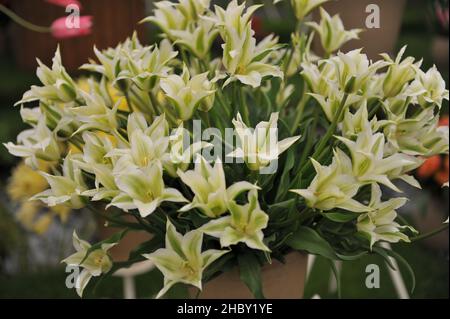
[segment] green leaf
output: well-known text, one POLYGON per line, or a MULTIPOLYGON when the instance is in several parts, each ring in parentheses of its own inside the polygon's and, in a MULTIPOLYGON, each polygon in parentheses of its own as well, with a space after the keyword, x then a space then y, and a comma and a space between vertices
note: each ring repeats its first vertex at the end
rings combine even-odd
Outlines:
POLYGON ((342 298, 341 281, 340 275, 338 270, 333 260, 328 259, 328 261, 333 272, 336 280, 336 284, 337 288, 338 298, 340 299, 342 298))
POLYGON ((378 254, 380 256, 384 259, 386 263, 392 270, 397 271, 396 267, 392 264, 392 262, 387 253, 386 249, 382 247, 373 247, 372 249, 374 253, 378 254))
POLYGON ((256 255, 247 252, 243 254, 238 255, 238 262, 240 270, 240 278, 247 286, 253 294, 255 298, 260 299, 265 299, 263 292, 261 274, 261 266, 256 255))
POLYGON ((312 229, 307 227, 301 226, 292 236, 287 239, 286 244, 292 248, 298 250, 302 250, 314 255, 319 255, 332 260, 338 259, 338 258, 330 244, 315 231, 312 229))
POLYGON ((406 259, 405 259, 400 255, 394 251, 392 250, 386 250, 387 254, 398 261, 399 263, 404 265, 409 274, 411 278, 411 290, 410 288, 411 295, 414 291, 416 286, 416 279, 414 271, 406 259))
POLYGON ((295 163, 294 149, 289 149, 287 155, 286 161, 284 167, 284 168, 280 181, 278 185, 278 190, 275 198, 275 202, 279 201, 285 196, 289 189, 290 178, 289 175, 290 170, 292 169, 295 163))
POLYGON ((357 218, 358 214, 352 213, 337 212, 333 213, 323 213, 322 216, 332 221, 339 223, 346 223, 353 220, 357 218))
POLYGON ((368 253, 367 251, 363 251, 358 253, 357 253, 353 255, 345 255, 337 253, 336 254, 339 259, 345 261, 350 261, 357 260, 367 255, 368 253))

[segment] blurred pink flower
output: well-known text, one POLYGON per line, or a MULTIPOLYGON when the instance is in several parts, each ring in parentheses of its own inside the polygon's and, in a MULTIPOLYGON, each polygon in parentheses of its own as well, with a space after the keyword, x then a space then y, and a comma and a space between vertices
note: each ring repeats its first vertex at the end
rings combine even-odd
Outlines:
POLYGON ((52 35, 58 39, 63 39, 88 35, 91 33, 91 29, 93 24, 92 20, 92 16, 82 16, 78 19, 80 19, 79 27, 74 27, 72 28, 67 26, 67 17, 62 17, 54 21, 51 26, 52 35))
POLYGON ((77 0, 44 0, 47 2, 56 5, 66 7, 69 5, 73 4, 78 6, 80 8, 82 7, 80 2, 77 0))

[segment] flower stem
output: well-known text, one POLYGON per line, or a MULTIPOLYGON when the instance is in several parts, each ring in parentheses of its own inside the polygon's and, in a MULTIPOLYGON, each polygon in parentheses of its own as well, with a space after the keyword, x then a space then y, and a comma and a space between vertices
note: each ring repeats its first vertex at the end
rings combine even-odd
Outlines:
POLYGON ((240 108, 241 114, 246 125, 250 126, 251 125, 249 115, 248 107, 246 101, 245 93, 244 91, 244 87, 241 87, 239 94, 240 106, 240 108))
POLYGON ((0 4, 0 11, 10 18, 15 22, 23 27, 32 31, 38 32, 41 33, 48 33, 52 32, 50 27, 39 26, 32 23, 26 20, 19 16, 11 10, 4 6, 4 5, 0 4))
POLYGON ((330 139, 334 134, 342 116, 343 110, 344 112, 346 102, 348 97, 348 93, 345 93, 342 100, 338 110, 337 111, 334 119, 327 131, 325 135, 321 140, 317 148, 312 156, 314 158, 321 154, 325 146, 326 146, 330 139))
POLYGON ((305 107, 309 99, 309 95, 305 94, 305 92, 304 91, 302 98, 301 98, 297 107, 297 111, 295 119, 293 125, 291 129, 291 134, 294 134, 300 123, 304 112, 305 107))
POLYGON ((434 236, 448 229, 449 228, 449 224, 445 224, 440 227, 430 232, 414 237, 410 238, 411 242, 414 242, 426 239, 434 236))

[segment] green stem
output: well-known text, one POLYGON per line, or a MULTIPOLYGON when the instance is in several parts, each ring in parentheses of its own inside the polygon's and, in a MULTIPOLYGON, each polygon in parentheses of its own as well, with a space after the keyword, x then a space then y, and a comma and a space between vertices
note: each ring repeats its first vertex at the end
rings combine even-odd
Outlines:
POLYGON ((327 131, 325 135, 322 139, 314 153, 312 157, 314 158, 319 155, 320 155, 323 150, 324 147, 326 146, 330 139, 334 134, 342 116, 343 110, 344 112, 346 102, 348 97, 349 96, 346 92, 337 111, 334 119, 327 131))
POLYGON ((298 106, 297 107, 297 111, 295 119, 293 125, 291 129, 291 134, 293 135, 298 127, 303 115, 305 107, 309 99, 309 95, 308 95, 304 93, 302 97, 299 102, 298 106))
POLYGON ((251 125, 249 116, 249 112, 248 107, 246 101, 245 93, 244 91, 244 87, 241 87, 239 94, 240 106, 240 108, 241 114, 246 125, 250 126, 251 125))
POLYGON ((10 18, 15 22, 25 28, 35 32, 44 33, 48 33, 52 32, 50 27, 45 27, 36 25, 24 19, 6 7, 4 5, 0 4, 0 12, 2 12, 10 18))
POLYGON ((450 224, 445 224, 435 230, 432 231, 415 237, 410 238, 411 242, 414 242, 426 239, 434 236, 448 229, 449 225, 450 224))

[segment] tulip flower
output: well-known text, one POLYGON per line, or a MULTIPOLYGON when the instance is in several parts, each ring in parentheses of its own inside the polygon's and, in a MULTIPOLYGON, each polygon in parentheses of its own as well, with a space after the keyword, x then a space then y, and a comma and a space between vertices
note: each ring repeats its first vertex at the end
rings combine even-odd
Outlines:
POLYGON ((22 132, 18 135, 17 139, 18 145, 10 142, 4 144, 4 145, 12 155, 25 158, 27 165, 34 167, 38 167, 38 161, 41 160, 47 162, 56 162, 60 159, 62 150, 60 148, 55 133, 50 130, 46 125, 46 120, 42 115, 38 123, 35 128, 29 129, 22 132))
POLYGON ((197 207, 205 215, 212 218, 216 218, 227 212, 229 202, 234 199, 243 192, 254 189, 258 189, 258 187, 248 182, 238 182, 226 188, 225 176, 222 164, 218 159, 212 167, 202 156, 198 156, 195 166, 195 169, 185 172, 178 170, 178 175, 185 185, 190 187, 195 196, 191 203, 181 208, 180 212, 188 211, 197 207))
POLYGON ((390 63, 388 70, 384 77, 383 90, 385 97, 393 97, 398 95, 404 90, 405 86, 415 78, 417 72, 418 72, 422 62, 415 62, 415 59, 412 57, 408 57, 403 60, 402 59, 407 47, 405 45, 399 52, 394 62, 387 53, 381 55, 386 61, 390 63))
POLYGON ((284 152, 298 140, 301 136, 290 137, 278 142, 278 131, 277 127, 278 119, 278 113, 272 113, 269 122, 260 122, 254 129, 248 128, 242 119, 240 113, 233 121, 241 146, 231 153, 227 155, 231 157, 243 158, 245 161, 249 169, 256 171, 261 169, 270 165, 271 162, 278 159, 280 155, 284 152))
POLYGON ((342 151, 338 149, 334 151, 333 162, 328 166, 323 166, 315 160, 311 158, 316 174, 308 189, 295 189, 290 191, 297 194, 304 198, 308 207, 318 209, 322 211, 329 211, 338 208, 358 213, 367 212, 367 207, 354 199, 353 198, 357 193, 361 185, 354 177, 352 171, 350 158, 342 151))
POLYGON ((267 214, 261 210, 258 200, 258 195, 256 190, 251 190, 248 194, 248 204, 244 205, 239 205, 234 201, 230 201, 229 204, 230 216, 227 216, 216 219, 209 222, 200 228, 201 231, 211 236, 219 238, 222 247, 228 247, 241 242, 253 249, 270 252, 270 249, 263 243, 264 233, 261 231, 267 227, 269 218, 267 214))
POLYGON ((200 231, 196 230, 189 232, 184 235, 177 232, 175 227, 169 220, 167 221, 165 247, 158 250, 150 254, 142 255, 153 262, 157 268, 161 271, 164 276, 164 287, 158 294, 156 298, 161 298, 171 287, 177 283, 182 283, 194 286, 201 290, 202 288, 202 279, 204 270, 211 264, 230 251, 215 250, 211 249, 203 252, 201 251, 203 239, 203 235, 200 231))
MULTIPOLYGON (((358 34, 363 31, 359 29, 345 30, 344 26, 338 14, 332 17, 321 7, 320 12, 321 19, 319 25, 315 22, 310 22, 306 24, 310 26, 319 34, 321 42, 323 48, 328 55, 338 50, 347 42, 354 39, 359 39, 358 34)), ((293 3, 299 3, 298 6, 303 6, 305 5, 300 3, 312 2, 309 0, 294 0, 293 3)), ((324 1, 315 1, 318 2, 326 2, 324 1)))
POLYGON ((189 71, 185 65, 181 76, 177 75, 171 75, 161 80, 161 88, 165 93, 175 110, 175 113, 178 119, 185 121, 191 118, 203 100, 215 93, 212 83, 208 79, 208 72, 196 75, 191 77, 189 71))
POLYGON ((407 229, 414 233, 418 233, 415 229, 409 226, 401 226, 395 222, 397 215, 396 209, 400 208, 407 202, 407 198, 393 198, 385 202, 380 201, 382 195, 380 187, 374 183, 371 189, 371 199, 369 205, 369 213, 358 215, 357 226, 358 232, 369 239, 371 248, 377 241, 386 241, 391 243, 395 243, 401 241, 410 242, 408 236, 400 231, 407 229))
POLYGON ((85 36, 91 34, 92 30, 93 22, 92 23, 93 16, 79 16, 79 25, 68 26, 67 21, 68 17, 62 17, 54 21, 51 26, 51 32, 53 36, 57 39, 64 39, 85 36))
POLYGON ((166 188, 164 184, 162 167, 159 163, 155 163, 143 168, 130 168, 115 175, 115 183, 120 191, 120 194, 115 197, 108 206, 114 206, 126 211, 137 209, 142 217, 146 217, 151 214, 165 201, 174 202, 188 202, 177 189, 171 188, 166 188))
MULTIPOLYGON (((389 156, 385 156, 384 152, 385 138, 382 133, 373 133, 369 123, 367 123, 363 131, 358 134, 355 142, 339 135, 335 137, 346 145, 351 155, 352 159, 353 174, 358 181, 363 184, 374 183, 380 183, 396 191, 401 192, 392 182, 391 179, 402 178, 402 172, 407 168, 417 166, 417 161, 412 157, 404 154, 398 153, 389 156), (391 173, 397 170, 401 172, 398 176, 392 176, 391 173)), ((408 182, 411 178, 407 177, 402 179, 408 182)))
POLYGON ((87 184, 84 182, 82 170, 74 159, 79 159, 79 157, 74 155, 69 154, 64 160, 61 176, 48 174, 49 173, 41 173, 42 175, 47 181, 50 186, 50 189, 33 196, 32 200, 40 200, 51 207, 62 204, 75 209, 79 209, 84 207, 86 203, 85 199, 82 193, 87 190, 87 184))
POLYGON ((115 246, 117 243, 103 243, 100 248, 89 252, 92 246, 87 242, 79 238, 74 230, 73 237, 73 245, 77 252, 61 261, 70 266, 75 266, 84 268, 76 279, 75 285, 77 293, 81 298, 85 289, 92 277, 97 277, 110 271, 112 267, 113 263, 111 258, 108 254, 108 250, 115 246))

